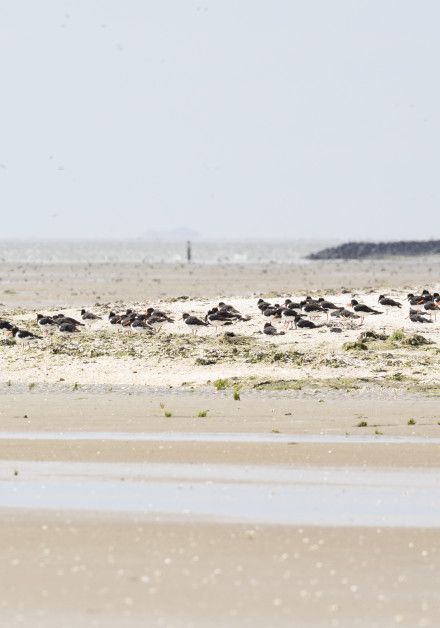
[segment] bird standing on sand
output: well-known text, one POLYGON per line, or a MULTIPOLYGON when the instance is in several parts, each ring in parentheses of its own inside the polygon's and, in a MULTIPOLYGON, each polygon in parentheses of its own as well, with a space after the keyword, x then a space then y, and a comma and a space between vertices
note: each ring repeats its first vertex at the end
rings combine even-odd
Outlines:
POLYGON ((227 311, 220 312, 217 307, 209 311, 205 318, 206 321, 211 325, 219 329, 220 327, 233 325, 231 324, 238 319, 235 315, 227 311))
POLYGON ((135 332, 142 333, 153 334, 155 330, 153 328, 149 323, 144 320, 137 318, 136 318, 131 322, 130 326, 131 330, 135 332))
POLYGON ((383 313, 379 311, 375 310, 364 304, 359 303, 356 299, 352 299, 348 305, 348 307, 352 307, 355 312, 360 315, 363 323, 365 316, 375 315, 379 315, 383 313))
POLYGON ((359 319, 360 317, 359 315, 354 312, 350 310, 345 309, 344 307, 341 307, 332 311, 330 314, 331 317, 342 318, 359 319))
POLYGON ((282 310, 281 316, 283 320, 284 318, 285 327, 291 329, 292 329, 292 327, 295 322, 296 317, 299 316, 298 312, 297 312, 292 308, 287 307, 282 310))

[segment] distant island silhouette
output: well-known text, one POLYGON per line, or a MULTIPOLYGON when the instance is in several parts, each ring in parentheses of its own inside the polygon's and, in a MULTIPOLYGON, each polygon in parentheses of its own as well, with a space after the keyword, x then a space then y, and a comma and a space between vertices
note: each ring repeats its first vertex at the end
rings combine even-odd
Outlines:
POLYGON ((333 247, 326 248, 314 253, 309 254, 306 258, 312 260, 362 259, 365 258, 377 258, 393 256, 420 256, 425 255, 440 254, 440 240, 428 240, 424 241, 401 241, 379 242, 349 242, 333 247))

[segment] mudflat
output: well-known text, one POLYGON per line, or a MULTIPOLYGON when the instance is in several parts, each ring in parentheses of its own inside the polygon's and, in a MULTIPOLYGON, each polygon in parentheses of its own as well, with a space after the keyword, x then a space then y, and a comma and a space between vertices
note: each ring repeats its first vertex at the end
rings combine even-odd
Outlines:
POLYGON ((4 335, 0 347, 0 487, 1 625, 6 627, 257 626, 436 626, 440 610, 439 575, 440 481, 439 344, 440 320, 416 325, 407 319, 406 292, 424 288, 437 289, 435 260, 429 269, 418 261, 414 265, 377 262, 326 265, 206 267, 129 265, 73 266, 68 282, 64 265, 2 266, 10 281, 3 291, 0 316, 42 337, 25 345, 4 335), (402 308, 361 321, 320 318, 316 330, 287 329, 275 322, 282 335, 268 337, 261 333, 264 321, 256 305, 256 294, 271 300, 321 294, 342 306, 353 296, 377 309, 378 288, 404 303, 402 308), (175 320, 150 337, 111 327, 105 317, 111 307, 144 309, 151 304, 167 311, 175 320), (181 318, 185 310, 202 317, 223 295, 250 320, 234 324, 232 336, 206 327, 194 337, 181 318), (103 317, 68 337, 37 327, 36 312, 62 312, 77 318, 83 306, 103 317))

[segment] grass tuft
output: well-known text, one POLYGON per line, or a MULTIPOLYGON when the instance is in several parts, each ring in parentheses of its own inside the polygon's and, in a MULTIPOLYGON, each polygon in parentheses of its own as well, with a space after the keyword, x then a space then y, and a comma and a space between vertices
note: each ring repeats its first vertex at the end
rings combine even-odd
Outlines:
POLYGON ((198 412, 197 417, 200 418, 205 418, 207 416, 208 412, 208 410, 202 410, 198 412))
POLYGON ((213 382, 214 387, 219 391, 220 390, 224 390, 228 387, 229 383, 227 379, 218 379, 213 382))

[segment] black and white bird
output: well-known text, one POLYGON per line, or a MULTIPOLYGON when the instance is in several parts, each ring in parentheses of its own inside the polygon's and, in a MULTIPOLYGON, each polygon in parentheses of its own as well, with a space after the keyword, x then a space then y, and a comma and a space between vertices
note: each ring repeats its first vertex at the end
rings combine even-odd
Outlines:
POLYGON ((219 302, 217 308, 219 312, 224 314, 228 313, 231 317, 238 321, 249 321, 251 317, 249 316, 245 316, 233 306, 229 304, 223 302, 219 302))
POLYGON ((61 313, 57 314, 52 317, 56 322, 57 325, 61 325, 63 323, 69 323, 78 326, 84 326, 84 324, 77 320, 71 317, 66 316, 61 313))
POLYGON ((359 314, 363 321, 366 316, 379 315, 384 313, 382 312, 371 308, 365 304, 360 304, 356 299, 352 299, 348 305, 348 307, 352 307, 353 311, 359 314))
POLYGON ((261 298, 257 300, 257 306, 262 312, 266 307, 270 306, 270 303, 261 298))
POLYGON ((328 310, 335 310, 339 308, 339 306, 338 306, 332 302, 327 300, 322 297, 319 297, 317 302, 323 309, 328 310))
POLYGON ((384 295, 380 295, 378 299, 378 303, 385 308, 387 312, 389 308, 399 308, 399 310, 402 306, 401 302, 396 301, 391 298, 387 297, 384 295))
POLYGON ((42 339, 41 336, 39 336, 29 331, 25 330, 20 330, 18 327, 14 326, 11 330, 12 335, 15 339, 23 341, 42 339))
POLYGON ((233 324, 237 319, 235 315, 230 312, 226 311, 219 311, 218 308, 214 308, 208 312, 205 319, 209 324, 217 328, 225 326, 229 326, 233 324))
POLYGON ((290 328, 291 329, 295 322, 296 317, 300 314, 292 308, 287 307, 282 310, 281 316, 284 321, 286 328, 290 328))
POLYGON ((81 313, 82 320, 101 320, 103 319, 99 316, 91 312, 89 312, 84 309, 82 309, 80 313, 81 313))
POLYGON ((76 324, 66 321, 61 321, 59 325, 58 324, 58 329, 60 333, 65 334, 75 333, 80 331, 77 326, 76 324))
POLYGON ((343 318, 358 319, 361 317, 353 311, 347 309, 343 307, 333 310, 330 314, 331 317, 339 318, 343 318))
POLYGON ((37 314, 37 324, 41 327, 47 327, 56 326, 57 324, 56 320, 49 316, 45 316, 41 314, 37 314))
POLYGON ((0 330, 6 331, 10 331, 13 329, 14 325, 8 321, 7 321, 4 319, 0 319, 0 330))
POLYGON ((308 314, 316 315, 323 314, 327 313, 320 303, 311 299, 312 298, 308 297, 302 304, 302 311, 308 314))
POLYGON ((135 332, 140 333, 153 334, 155 330, 154 330, 153 326, 144 320, 137 318, 136 318, 131 322, 130 326, 131 330, 135 332))
POLYGON ((272 336, 283 335, 286 333, 283 331, 278 331, 270 322, 266 322, 264 325, 263 332, 264 334, 272 336))
POLYGON ((275 321, 273 320, 281 319, 282 312, 284 308, 280 308, 279 304, 275 304, 274 306, 269 306, 263 308, 265 309, 262 309, 262 313, 266 320, 270 322, 275 321))
POLYGON ((174 319, 170 318, 167 313, 158 309, 151 307, 150 307, 146 310, 147 320, 153 316, 159 319, 159 318, 163 319, 163 322, 168 322, 173 323, 174 319))
POLYGON ((439 302, 434 299, 434 297, 429 297, 431 298, 427 299, 423 305, 423 310, 427 313, 428 313, 430 317, 434 314, 434 320, 436 320, 437 314, 439 311, 439 302))
POLYGON ((322 324, 316 324, 312 321, 308 319, 302 318, 301 316, 297 315, 295 319, 295 327, 301 329, 312 329, 321 327, 325 326, 322 324))
POLYGON ((409 303, 410 308, 414 311, 423 312, 424 310, 423 308, 425 300, 423 296, 419 295, 417 296, 412 293, 407 294, 407 299, 409 303))
POLYGON ((173 320, 168 318, 169 317, 164 317, 159 314, 154 313, 149 316, 148 317, 145 322, 155 331, 160 331, 164 324, 168 322, 174 322, 173 320))
POLYGON ((182 317, 186 325, 187 324, 191 329, 193 334, 196 334, 199 328, 202 327, 206 327, 210 325, 205 321, 195 316, 193 316, 188 313, 183 313, 182 317))
POLYGON ((432 319, 431 318, 427 318, 422 314, 416 310, 410 309, 409 314, 409 319, 411 322, 418 323, 432 323, 432 319))
POLYGON ((286 299, 284 303, 285 308, 287 308, 296 310, 300 310, 301 308, 301 303, 299 302, 295 302, 290 299, 286 299))

